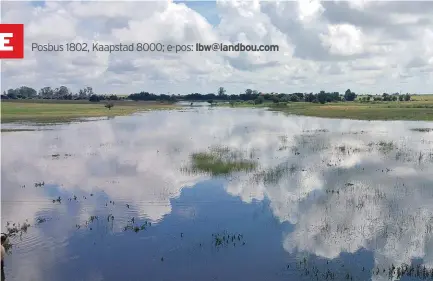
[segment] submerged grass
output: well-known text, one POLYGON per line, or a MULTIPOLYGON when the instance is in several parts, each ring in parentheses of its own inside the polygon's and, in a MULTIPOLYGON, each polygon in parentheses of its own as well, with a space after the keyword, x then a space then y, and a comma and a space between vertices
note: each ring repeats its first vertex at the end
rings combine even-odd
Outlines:
POLYGON ((252 170, 256 167, 256 163, 248 160, 226 160, 221 158, 214 154, 210 153, 196 153, 191 156, 193 163, 193 170, 197 170, 210 173, 213 175, 220 175, 229 174, 233 172, 244 171, 248 171, 252 170))
POLYGON ((237 151, 233 151, 226 147, 216 147, 207 152, 203 152, 193 153, 191 156, 192 164, 190 168, 181 169, 185 172, 196 173, 201 172, 208 173, 215 176, 222 175, 227 175, 233 173, 233 172, 250 171, 254 170, 257 166, 257 162, 243 158, 243 154, 237 151))
POLYGON ((422 132, 433 132, 433 128, 412 128, 411 131, 422 132))
POLYGON ((261 171, 253 175, 253 181, 257 183, 262 182, 266 185, 276 184, 285 176, 289 174, 293 174, 299 169, 293 164, 289 165, 289 163, 288 162, 284 162, 276 166, 276 167, 261 171))
POLYGON ((381 141, 378 143, 379 149, 379 151, 383 153, 388 153, 392 151, 392 150, 396 148, 396 146, 393 142, 389 142, 381 141))
POLYGON ((235 247, 236 247, 236 243, 238 243, 238 245, 243 245, 247 244, 245 243, 243 234, 237 233, 229 233, 225 231, 226 232, 212 234, 213 239, 213 243, 215 247, 225 247, 233 245, 235 247))

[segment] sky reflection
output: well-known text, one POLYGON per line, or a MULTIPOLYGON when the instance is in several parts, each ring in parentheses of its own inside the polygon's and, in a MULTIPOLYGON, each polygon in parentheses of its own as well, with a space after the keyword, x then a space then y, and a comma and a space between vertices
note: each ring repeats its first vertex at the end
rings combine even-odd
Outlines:
MULTIPOLYGON (((141 115, 59 126, 53 130, 2 134, 2 232, 7 221, 18 222, 33 221, 38 217, 50 218, 46 223, 33 227, 16 243, 7 268, 11 280, 66 280, 65 275, 74 280, 79 269, 83 272, 79 277, 83 280, 139 280, 144 271, 150 279, 175 279, 180 276, 200 281, 207 276, 243 280, 247 271, 249 280, 309 279, 296 274, 295 266, 288 271, 286 266, 305 254, 326 266, 321 259, 331 259, 345 263, 360 258, 363 264, 352 271, 376 267, 408 263, 418 257, 427 266, 433 267, 432 234, 431 229, 433 213, 433 133, 413 132, 410 128, 433 127, 432 122, 373 122, 292 116, 261 110, 199 107, 189 111, 149 112, 141 115), (254 156, 259 165, 258 170, 248 173, 242 172, 216 179, 204 174, 183 173, 181 168, 190 165, 190 155, 195 152, 204 152, 215 146, 222 146, 254 156), (241 250, 218 255, 209 245, 212 233, 229 229, 249 235, 248 245, 241 250), (132 217, 141 222, 149 221, 153 224, 145 235, 122 231, 132 217), (76 228, 94 215, 101 216, 90 235, 88 229, 76 228), (84 256, 85 243, 95 248, 90 254, 84 256), (188 238, 179 241, 180 232, 188 233, 188 238), (110 224, 106 220, 109 213, 116 218, 110 224), (63 199, 61 204, 51 202, 59 196, 63 199), (34 183, 43 181, 45 186, 35 188, 34 183), (46 253, 43 259, 38 258, 42 251, 46 253), (160 255, 167 255, 162 264, 160 255), (213 269, 212 264, 225 271, 213 269)), ((381 280, 384 276, 372 274, 372 280, 381 280)))

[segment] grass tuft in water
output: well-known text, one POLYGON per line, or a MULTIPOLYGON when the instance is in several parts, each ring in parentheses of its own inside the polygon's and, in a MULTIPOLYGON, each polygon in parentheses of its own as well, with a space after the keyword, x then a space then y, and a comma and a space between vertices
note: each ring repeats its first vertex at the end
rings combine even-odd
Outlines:
POLYGON ((387 153, 392 151, 395 147, 396 148, 395 144, 393 142, 389 142, 381 141, 378 143, 379 148, 379 152, 380 151, 384 153, 387 153))
POLYGON ((236 247, 236 242, 238 242, 238 244, 243 243, 240 245, 245 245, 244 237, 243 234, 237 233, 229 233, 225 231, 221 233, 216 233, 212 234, 213 240, 213 244, 216 248, 225 247, 231 246, 236 247))
POLYGON ((151 226, 151 223, 147 221, 140 225, 134 225, 135 223, 135 219, 134 217, 129 221, 128 221, 127 225, 123 227, 123 231, 127 231, 130 230, 135 232, 136 233, 146 230, 147 228, 151 226))
POLYGON ((40 223, 46 222, 47 219, 45 218, 38 217, 36 220, 37 224, 42 224, 40 223))
POLYGON ((244 171, 246 172, 254 170, 257 166, 257 164, 255 161, 244 159, 241 153, 233 151, 228 148, 215 148, 208 152, 203 152, 195 153, 191 155, 192 163, 192 167, 189 169, 184 169, 187 171, 194 172, 192 173, 203 172, 208 173, 215 176, 222 175, 226 175, 230 174, 234 172, 239 172, 244 171))
POLYGON ((43 182, 38 182, 34 183, 34 186, 37 187, 41 187, 45 185, 45 184, 44 180, 43 182))
POLYGON ((8 237, 12 237, 18 235, 22 235, 24 232, 25 234, 30 226, 31 226, 27 221, 22 224, 12 223, 12 224, 8 222, 6 225, 6 233, 8 237))
POLYGON ((412 128, 411 131, 422 132, 433 132, 433 128, 412 128))

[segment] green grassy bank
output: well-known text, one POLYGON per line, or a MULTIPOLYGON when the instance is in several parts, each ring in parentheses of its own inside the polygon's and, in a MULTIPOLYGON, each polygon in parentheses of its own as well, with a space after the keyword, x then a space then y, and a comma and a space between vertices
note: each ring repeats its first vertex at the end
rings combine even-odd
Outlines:
POLYGON ((156 110, 175 109, 177 105, 171 104, 166 104, 151 102, 112 101, 114 106, 111 109, 105 108, 106 102, 100 102, 94 103, 86 101, 67 101, 45 100, 25 100, 15 101, 3 100, 1 103, 1 119, 2 123, 17 122, 33 122, 37 123, 46 122, 66 122, 81 118, 96 117, 105 117, 127 115, 141 111, 156 110))
POLYGON ((412 96, 412 100, 407 102, 391 101, 387 101, 367 102, 363 103, 359 101, 349 102, 337 102, 322 104, 317 103, 301 102, 277 103, 267 102, 256 105, 250 102, 239 102, 232 104, 217 104, 220 106, 243 107, 264 107, 290 114, 310 116, 330 118, 341 118, 365 120, 408 120, 433 121, 433 95, 419 95, 412 96))

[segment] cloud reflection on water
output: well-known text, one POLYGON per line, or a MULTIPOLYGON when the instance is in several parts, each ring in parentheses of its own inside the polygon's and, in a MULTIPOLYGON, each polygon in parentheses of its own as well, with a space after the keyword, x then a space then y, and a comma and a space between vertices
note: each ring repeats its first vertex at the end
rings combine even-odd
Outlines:
MULTIPOLYGON (((41 212, 55 212, 69 215, 70 226, 81 223, 96 212, 109 200, 114 200, 116 204, 107 206, 107 211, 116 217, 115 231, 119 231, 130 216, 146 218, 155 222, 163 220, 173 210, 170 200, 180 196, 183 188, 190 188, 210 177, 182 173, 180 168, 187 164, 192 153, 206 151, 213 145, 222 145, 248 153, 253 152, 260 166, 260 172, 235 174, 226 184, 228 194, 239 197, 245 202, 268 199, 273 213, 279 221, 294 224, 294 231, 284 237, 283 246, 288 252, 305 251, 327 258, 335 258, 343 252, 353 253, 362 248, 373 251, 377 263, 409 263, 412 258, 424 258, 427 265, 433 266, 431 243, 433 233, 424 231, 433 213, 433 195, 429 188, 433 187, 433 163, 427 154, 433 152, 433 133, 412 132, 408 128, 428 126, 432 128, 432 123, 412 122, 371 122, 347 120, 334 120, 292 116, 288 117, 270 112, 245 109, 213 109, 201 108, 194 112, 151 112, 138 116, 61 126, 59 130, 2 134, 2 229, 6 220, 19 222, 37 217, 41 212), (62 192, 65 196, 64 202, 75 194, 87 194, 87 199, 80 198, 77 207, 71 211, 66 204, 55 205, 50 202, 55 192, 62 192), (401 151, 395 149, 390 153, 380 150, 378 145, 368 144, 393 141, 401 151), (46 188, 35 188, 32 184, 45 180, 46 188), (421 161, 416 161, 420 151, 425 156, 421 161), (125 210, 125 204, 131 204, 131 209, 125 210), (89 193, 100 194, 91 199, 89 193), (387 229, 387 236, 383 236, 383 229, 387 229), (59 153, 58 160, 51 155, 59 153), (342 153, 341 145, 348 149, 342 153), (271 170, 272 176, 265 177, 271 170)), ((64 241, 76 230, 60 223, 54 233, 64 241)), ((190 216, 193 209, 186 209, 183 215, 190 216)), ((32 237, 45 235, 35 232, 32 237)))

